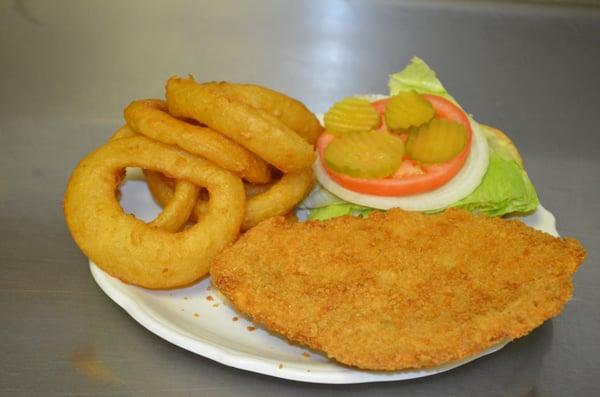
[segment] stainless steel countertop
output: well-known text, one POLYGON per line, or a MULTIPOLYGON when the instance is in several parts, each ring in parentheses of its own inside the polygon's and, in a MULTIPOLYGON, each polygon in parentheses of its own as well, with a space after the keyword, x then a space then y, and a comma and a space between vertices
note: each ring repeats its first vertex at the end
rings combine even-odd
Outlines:
POLYGON ((377 1, 160 2, 154 1, 0 1, 0 314, 0 395, 14 396, 89 395, 116 396, 124 395, 285 396, 332 395, 455 396, 600 396, 600 127, 600 10, 591 8, 468 2, 377 1), (61 203, 68 175, 81 157, 100 144, 123 122, 122 110, 131 99, 161 96, 168 76, 194 74, 199 80, 223 80, 259 83, 300 98, 315 112, 323 112, 334 99, 353 93, 385 93, 388 74, 402 68, 414 54, 423 57, 436 71, 450 92, 480 120, 509 132, 521 151, 544 206, 556 215, 560 233, 580 238, 590 254, 575 278, 575 294, 562 315, 494 354, 444 374, 412 381, 342 386, 305 384, 277 379, 229 368, 171 345, 145 330, 100 291, 90 275, 86 259, 70 238, 63 219, 61 203))

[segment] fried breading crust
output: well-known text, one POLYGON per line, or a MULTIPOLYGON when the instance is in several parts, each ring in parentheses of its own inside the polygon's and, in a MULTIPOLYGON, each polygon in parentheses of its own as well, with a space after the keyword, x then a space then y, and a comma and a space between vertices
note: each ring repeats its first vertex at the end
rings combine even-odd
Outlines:
POLYGON ((559 314, 572 294, 572 275, 585 258, 585 250, 577 240, 556 238, 527 226, 520 221, 476 216, 461 210, 449 210, 437 216, 391 210, 386 213, 373 213, 366 219, 344 217, 322 222, 288 223, 281 217, 265 221, 247 233, 223 252, 212 264, 211 273, 213 282, 238 310, 248 315, 254 320, 294 341, 322 351, 341 363, 365 369, 386 371, 435 366, 475 354, 499 342, 524 336, 546 320, 559 314))

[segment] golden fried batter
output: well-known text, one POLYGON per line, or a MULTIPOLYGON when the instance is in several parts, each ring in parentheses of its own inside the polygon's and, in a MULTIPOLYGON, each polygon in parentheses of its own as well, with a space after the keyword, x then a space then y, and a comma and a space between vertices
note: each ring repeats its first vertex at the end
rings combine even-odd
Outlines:
POLYGON ((550 318, 559 314, 572 293, 572 275, 585 257, 585 250, 577 240, 556 238, 527 226, 521 222, 475 216, 461 210, 449 210, 438 216, 392 210, 386 213, 373 213, 366 219, 344 217, 322 222, 288 223, 281 217, 267 220, 248 232, 216 259, 211 268, 213 282, 235 307, 258 322, 292 340, 323 351, 336 361, 364 369, 393 370, 434 366, 475 354, 499 342, 523 336, 550 318))

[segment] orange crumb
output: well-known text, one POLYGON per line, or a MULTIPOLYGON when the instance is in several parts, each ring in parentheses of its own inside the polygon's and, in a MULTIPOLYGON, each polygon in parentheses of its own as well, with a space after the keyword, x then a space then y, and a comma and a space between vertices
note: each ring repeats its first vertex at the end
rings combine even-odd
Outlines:
POLYGON ((232 316, 232 321, 234 321, 234 322, 239 320, 240 319, 236 316, 234 316, 233 318, 232 316))
POLYGON ((252 326, 248 326, 246 327, 249 332, 252 332, 256 330, 256 327, 252 326))
POLYGON ((206 298, 206 300, 211 301, 215 300, 214 299, 211 295, 208 295, 206 298))

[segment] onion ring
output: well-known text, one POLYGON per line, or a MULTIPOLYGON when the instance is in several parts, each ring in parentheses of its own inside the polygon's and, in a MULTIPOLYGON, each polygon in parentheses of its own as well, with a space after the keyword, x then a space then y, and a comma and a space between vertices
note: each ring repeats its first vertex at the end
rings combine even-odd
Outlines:
POLYGON ((143 172, 150 192, 153 197, 162 207, 166 207, 171 200, 173 199, 176 181, 163 175, 160 172, 148 170, 144 170, 143 172))
POLYGON ((242 102, 234 101, 206 90, 192 79, 182 79, 174 77, 167 82, 166 91, 167 102, 169 113, 176 117, 192 118, 223 134, 246 148, 283 172, 298 171, 311 166, 315 159, 315 154, 312 146, 298 135, 297 133, 271 114, 242 102))
POLYGON ((125 118, 129 126, 136 132, 163 143, 177 146, 193 154, 199 155, 253 183, 268 183, 271 177, 269 167, 266 162, 236 143, 209 128, 190 124, 173 117, 167 113, 167 106, 164 101, 155 99, 133 101, 124 111, 125 118))
POLYGON ((158 184, 149 182, 153 179, 161 178, 161 173, 148 170, 144 170, 144 175, 153 198, 165 193, 170 194, 164 202, 158 200, 163 206, 163 211, 148 225, 172 232, 180 230, 182 226, 186 224, 196 205, 200 192, 200 188, 192 183, 182 180, 176 180, 174 188, 160 192, 153 191, 153 186, 155 189, 158 184))
POLYGON ((109 139, 109 141, 112 141, 116 139, 138 136, 138 134, 134 131, 126 124, 125 124, 116 131, 109 139))
MULTIPOLYGON (((314 177, 312 169, 305 169, 300 171, 284 174, 280 180, 267 190, 252 197, 247 199, 244 220, 241 227, 242 232, 248 230, 264 220, 276 216, 284 215, 288 213, 301 201, 306 197, 313 187, 314 183, 314 177)), ((194 215, 196 219, 202 218, 207 210, 207 202, 199 199, 194 211, 194 215)))
MULTIPOLYGON (((176 194, 177 181, 164 175, 159 172, 154 171, 144 170, 144 174, 146 179, 147 184, 152 195, 156 202, 166 209, 173 199, 176 194)), ((202 194, 197 198, 198 204, 194 201, 194 207, 190 213, 189 219, 197 221, 203 212, 204 214, 208 206, 208 194, 202 194)), ((244 187, 246 198, 250 198, 266 191, 273 185, 271 184, 260 184, 256 185, 248 183, 244 183, 244 187)))
MULTIPOLYGON (((170 194, 164 202, 159 201, 163 206, 163 210, 149 225, 166 231, 173 232, 180 230, 182 226, 186 224, 197 202, 200 189, 192 183, 179 179, 169 191, 170 194)), ((125 125, 115 132, 109 141, 135 136, 140 136, 127 125, 125 125)), ((156 173, 152 171, 144 170, 146 179, 160 177, 161 173, 156 173)), ((154 197, 167 192, 153 192, 152 188, 158 188, 158 184, 147 183, 154 197)))
POLYGON ((244 216, 245 196, 242 183, 239 177, 214 165, 208 161, 143 137, 131 137, 110 141, 84 158, 73 171, 65 193, 64 210, 68 227, 75 241, 84 253, 106 272, 126 282, 149 288, 173 288, 190 284, 206 274, 211 260, 222 248, 236 239, 244 216), (150 226, 130 215, 125 215, 115 196, 119 176, 127 165, 158 171, 182 180, 186 180, 208 189, 210 197, 207 213, 197 224, 179 233, 171 233, 150 226))
POLYGON ((264 184, 253 184, 245 183, 244 186, 247 199, 251 198, 267 191, 274 185, 274 183, 264 184))
POLYGON ((247 200, 244 220, 241 227, 242 230, 247 230, 255 226, 262 221, 271 217, 285 214, 292 210, 298 203, 303 200, 313 187, 314 183, 314 177, 312 169, 308 168, 300 171, 284 174, 281 179, 268 190, 253 197, 247 200))
POLYGON ((252 84, 245 84, 222 82, 201 83, 202 89, 207 91, 216 96, 224 96, 229 99, 234 101, 238 101, 265 111, 281 121, 293 130, 305 140, 311 144, 315 144, 318 137, 322 132, 323 128, 315 115, 307 109, 303 103, 284 94, 267 88, 252 84))
MULTIPOLYGON (((264 220, 274 216, 284 215, 290 212, 309 193, 313 186, 314 180, 312 168, 296 172, 284 174, 281 179, 272 185, 261 185, 245 184, 245 190, 247 199, 244 220, 241 227, 242 231, 248 230, 264 220)), ((175 189, 169 184, 168 180, 159 173, 153 172, 145 172, 150 190, 153 196, 161 205, 166 206, 171 204, 175 189)), ((197 220, 202 219, 208 210, 208 201, 199 198, 190 218, 197 220)))

